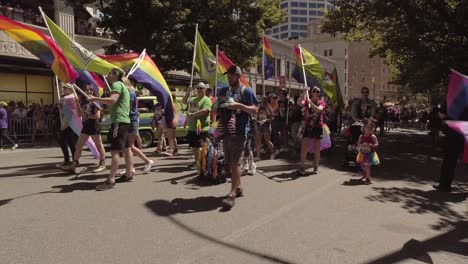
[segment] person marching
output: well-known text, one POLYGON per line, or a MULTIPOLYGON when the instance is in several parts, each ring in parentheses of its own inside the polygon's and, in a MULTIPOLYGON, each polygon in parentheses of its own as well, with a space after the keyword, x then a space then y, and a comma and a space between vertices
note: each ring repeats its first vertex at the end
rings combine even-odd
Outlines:
POLYGON ((208 136, 208 133, 210 125, 210 113, 212 106, 211 100, 205 95, 206 86, 203 82, 199 82, 195 87, 197 94, 195 97, 189 98, 192 89, 190 86, 186 94, 183 99, 183 103, 189 105, 189 112, 187 116, 188 126, 187 136, 187 140, 191 149, 192 149, 195 160, 189 167, 196 170, 199 157, 199 152, 202 144, 208 136))
POLYGON ((307 154, 311 144, 314 144, 314 168, 312 174, 318 174, 318 166, 320 159, 320 150, 321 140, 323 136, 324 112, 326 105, 324 101, 320 99, 321 91, 319 87, 315 86, 312 89, 312 98, 308 98, 308 92, 306 91, 303 96, 299 98, 297 104, 304 108, 305 112, 304 117, 305 117, 303 131, 301 147, 301 162, 300 169, 296 172, 303 177, 306 173, 307 154))
POLYGON ((67 84, 64 84, 63 89, 63 93, 62 97, 60 101, 60 106, 62 110, 61 113, 61 124, 59 138, 59 145, 61 148, 64 158, 64 163, 56 165, 56 167, 62 169, 66 166, 70 164, 70 155, 67 149, 70 149, 71 154, 73 158, 75 152, 75 148, 78 137, 68 124, 64 114, 63 115, 63 110, 66 106, 65 101, 65 97, 73 98, 73 100, 78 100, 73 93, 73 89, 71 85, 67 84))
POLYGON ((119 164, 120 154, 123 151, 125 157, 126 175, 119 178, 119 182, 125 182, 133 180, 133 167, 132 152, 129 143, 128 137, 130 122, 130 95, 128 89, 122 81, 124 72, 117 68, 111 70, 107 78, 111 88, 110 98, 101 98, 90 96, 89 99, 90 102, 97 102, 109 105, 111 124, 110 134, 111 136, 110 141, 111 145, 110 147, 112 160, 110 174, 105 182, 97 186, 98 190, 102 191, 110 189, 114 186, 116 181, 115 178, 119 164))
POLYGON ((373 134, 377 124, 377 121, 373 119, 363 119, 364 127, 364 134, 359 137, 358 142, 358 148, 359 152, 355 161, 360 164, 364 172, 364 176, 360 180, 364 182, 367 185, 372 184, 371 179, 371 167, 379 164, 380 162, 377 154, 375 150, 379 145, 377 137, 373 134))
POLYGON ((262 139, 264 139, 267 146, 270 151, 271 159, 275 159, 275 148, 271 140, 271 135, 272 131, 271 124, 273 117, 273 115, 270 110, 265 104, 261 104, 258 111, 257 116, 256 127, 255 132, 256 158, 257 162, 261 160, 261 153, 262 139))
POLYGON ((258 103, 255 94, 251 88, 240 85, 241 69, 237 66, 233 65, 224 73, 227 76, 230 89, 227 94, 228 98, 232 98, 234 102, 231 102, 225 106, 231 110, 235 110, 236 135, 225 135, 223 143, 224 144, 225 162, 231 173, 231 189, 229 193, 222 202, 225 207, 232 208, 235 204, 235 198, 239 197, 243 195, 243 191, 241 187, 241 164, 243 157, 246 141, 246 137, 251 129, 250 125, 251 115, 256 114, 258 109, 257 108, 258 103))
POLYGON ((4 109, 9 105, 5 102, 3 101, 1 102, 0 103, 0 150, 3 150, 3 139, 5 139, 10 142, 12 146, 10 150, 15 150, 18 146, 8 135, 8 126, 7 111, 4 109))
MULTIPOLYGON (((82 119, 83 127, 79 136, 73 156, 73 161, 67 166, 62 169, 69 171, 74 171, 79 164, 80 159, 82 154, 82 150, 87 141, 90 136, 95 143, 100 157, 100 161, 98 167, 92 172, 100 172, 106 170, 105 159, 105 150, 102 141, 100 133, 101 129, 101 124, 100 122, 102 115, 101 111, 95 103, 89 103, 85 98, 81 103, 82 115, 82 119)), ((87 84, 85 88, 85 92, 90 96, 95 96, 94 90, 91 84, 87 84)))

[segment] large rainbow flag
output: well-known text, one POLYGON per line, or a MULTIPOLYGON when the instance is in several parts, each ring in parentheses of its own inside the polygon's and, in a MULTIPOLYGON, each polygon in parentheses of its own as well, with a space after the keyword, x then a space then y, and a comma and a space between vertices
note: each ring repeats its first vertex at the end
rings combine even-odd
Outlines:
MULTIPOLYGON (((227 76, 223 74, 226 72, 229 67, 235 65, 223 52, 218 50, 218 63, 217 68, 218 78, 217 82, 218 86, 217 89, 222 88, 229 87, 229 82, 228 84, 227 76)), ((243 75, 241 75, 240 82, 240 84, 244 86, 251 87, 250 83, 247 81, 243 75)))
POLYGON ((447 112, 450 117, 455 120, 458 120, 466 107, 468 107, 468 77, 452 69, 451 72, 451 78, 448 86, 447 97, 447 112))
POLYGON ((62 82, 71 83, 77 79, 78 74, 67 60, 58 46, 47 36, 41 32, 26 25, 12 20, 3 16, 0 16, 0 30, 2 30, 26 49, 41 60, 44 63, 51 67, 51 69, 54 73, 62 82))
MULTIPOLYGON (((292 75, 298 82, 306 84, 309 87, 317 86, 323 89, 322 84, 322 80, 324 79, 325 73, 319 61, 310 53, 304 49, 299 46, 295 46, 294 51, 296 58, 296 67, 293 72, 292 75), (306 77, 306 80, 304 80, 304 76, 302 66, 304 66, 305 73, 306 77)), ((326 95, 330 97, 333 97, 332 93, 331 93, 326 95)), ((327 92, 324 90, 325 94, 327 92)))
POLYGON ((100 55, 101 58, 127 71, 128 71, 137 63, 139 64, 130 76, 132 78, 141 84, 157 97, 159 102, 163 104, 165 111, 165 115, 166 125, 169 127, 174 127, 175 111, 173 104, 171 92, 162 74, 157 66, 146 52, 144 52, 143 57, 139 62, 140 54, 133 53, 118 55, 100 55))
POLYGON ((264 79, 266 80, 274 76, 274 66, 275 65, 273 56, 271 48, 267 39, 265 35, 263 38, 263 49, 264 53, 263 55, 264 75, 264 79))
POLYGON ((84 70, 78 70, 79 76, 79 78, 83 83, 92 85, 96 96, 97 96, 101 97, 104 93, 105 84, 95 73, 84 70))

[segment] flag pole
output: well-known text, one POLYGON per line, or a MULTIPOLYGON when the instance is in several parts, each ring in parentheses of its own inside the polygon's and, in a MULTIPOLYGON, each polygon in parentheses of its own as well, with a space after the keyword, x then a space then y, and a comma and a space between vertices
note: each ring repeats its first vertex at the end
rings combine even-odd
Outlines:
POLYGON ((140 55, 138 59, 129 71, 126 76, 127 77, 129 77, 136 69, 140 64, 143 58, 146 54, 146 49, 144 49, 140 55))
POLYGON ((262 96, 265 97, 265 64, 265 35, 263 35, 262 42, 262 96))
POLYGON ((193 87, 194 72, 195 60, 196 58, 197 44, 198 26, 198 22, 196 25, 195 34, 194 47, 193 56, 191 72, 190 87, 193 87))
POLYGON ((219 66, 218 57, 218 47, 219 47, 217 43, 216 48, 216 63, 215 80, 215 95, 217 94, 218 84, 218 64, 219 66))
POLYGON ((306 87, 308 87, 306 75, 305 69, 303 56, 302 53, 302 49, 300 45, 301 44, 298 44, 299 52, 300 50, 301 64, 303 73, 304 83, 305 87, 304 85, 306 99, 309 99, 308 89, 307 91, 306 87))

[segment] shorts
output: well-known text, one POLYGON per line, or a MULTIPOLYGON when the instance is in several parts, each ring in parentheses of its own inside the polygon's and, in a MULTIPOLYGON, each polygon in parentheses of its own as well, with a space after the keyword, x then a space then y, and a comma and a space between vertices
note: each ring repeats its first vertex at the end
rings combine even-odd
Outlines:
POLYGON ((139 121, 131 121, 130 126, 129 124, 129 129, 128 131, 129 135, 138 135, 139 133, 139 121))
POLYGON ((85 120, 87 121, 83 122, 83 127, 81 131, 82 134, 91 135, 99 135, 101 130, 101 124, 96 120, 85 120))
POLYGON ((130 124, 126 123, 120 123, 116 124, 112 124, 111 127, 109 137, 110 135, 110 150, 122 150, 130 147, 128 140, 129 128, 130 124))
POLYGON ((190 129, 187 133, 187 140, 190 148, 200 148, 202 147, 202 143, 207 137, 208 139, 208 132, 202 132, 198 134, 196 131, 190 131, 190 129))
POLYGON ((271 124, 270 123, 266 123, 261 125, 257 123, 257 126, 256 127, 258 132, 263 135, 264 134, 271 134, 272 130, 271 128, 271 124))
POLYGON ((246 137, 244 136, 226 136, 223 142, 224 155, 225 155, 224 159, 226 165, 240 165, 243 159, 244 155, 245 145, 246 141, 246 137))
POLYGON ((307 138, 322 139, 323 135, 323 128, 319 127, 314 127, 312 128, 308 128, 304 131, 303 138, 307 138))

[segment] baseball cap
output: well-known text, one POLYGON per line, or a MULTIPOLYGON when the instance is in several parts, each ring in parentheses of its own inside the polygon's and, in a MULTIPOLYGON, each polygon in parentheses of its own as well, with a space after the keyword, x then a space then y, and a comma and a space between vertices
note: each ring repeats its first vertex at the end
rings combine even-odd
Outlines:
POLYGON ((194 88, 199 88, 200 87, 206 89, 206 85, 202 82, 198 82, 200 83, 196 84, 194 88))
POLYGON ((67 83, 63 85, 63 89, 73 89, 73 86, 70 84, 67 83))
POLYGON ((1 105, 4 107, 8 106, 8 105, 5 101, 1 101, 0 104, 1 105))
POLYGON ((235 66, 237 65, 234 65, 230 66, 224 74, 225 75, 229 73, 240 75, 242 74, 242 72, 240 68, 241 67, 235 66))
POLYGON ((276 98, 279 97, 277 95, 273 93, 269 93, 267 96, 269 98, 273 98, 271 97, 276 98))

